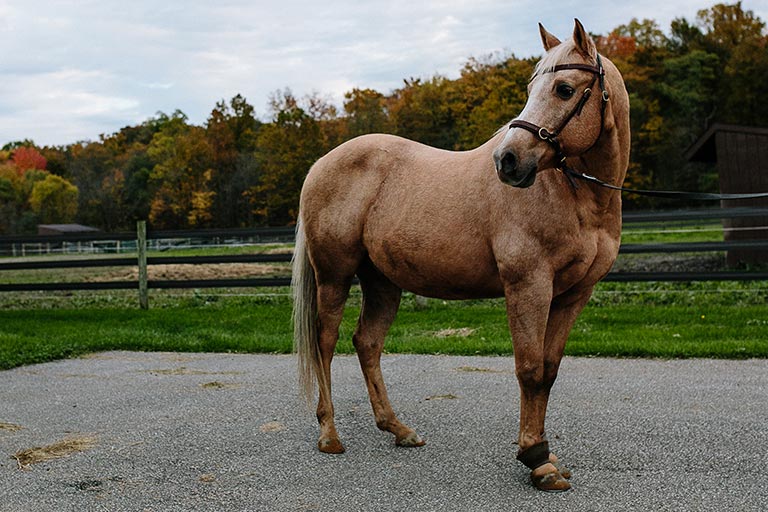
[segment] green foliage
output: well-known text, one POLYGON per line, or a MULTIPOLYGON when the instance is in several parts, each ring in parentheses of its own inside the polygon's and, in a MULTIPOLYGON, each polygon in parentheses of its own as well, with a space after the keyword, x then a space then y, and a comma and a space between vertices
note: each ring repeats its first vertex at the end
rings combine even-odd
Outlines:
MULTIPOLYGON (((150 219, 153 228, 230 227, 291 224, 296 219, 300 186, 311 165, 323 154, 348 139, 370 132, 392 133, 441 148, 463 151, 479 145, 522 110, 527 98, 527 84, 537 59, 497 54, 468 60, 455 80, 440 76, 405 79, 402 86, 388 93, 356 87, 344 95, 342 111, 318 93, 297 99, 287 88, 272 95, 267 121, 259 120, 252 105, 241 95, 217 102, 203 126, 193 126, 182 112, 164 113, 93 142, 72 144, 61 148, 39 148, 30 140, 7 143, 0 152, 0 233, 33 230, 38 217, 28 200, 36 179, 47 176, 26 172, 30 169, 43 169, 72 183, 79 191, 75 221, 108 230, 130 229, 137 219, 150 219)), ((623 76, 630 96, 632 141, 631 158, 626 184, 633 187, 716 191, 716 170, 712 165, 686 163, 683 153, 714 122, 767 126, 768 102, 763 98, 768 69, 768 39, 765 22, 739 3, 714 5, 697 13, 695 19, 675 18, 666 32, 654 19, 632 19, 604 35, 593 35, 599 50, 616 64, 623 76)), ((625 209, 670 206, 667 201, 627 196, 625 209)), ((676 202, 675 207, 696 205, 676 202)))
POLYGON ((78 188, 59 176, 49 174, 42 180, 36 181, 29 196, 29 201, 32 211, 37 214, 42 223, 65 222, 71 222, 75 217, 77 209, 78 188))

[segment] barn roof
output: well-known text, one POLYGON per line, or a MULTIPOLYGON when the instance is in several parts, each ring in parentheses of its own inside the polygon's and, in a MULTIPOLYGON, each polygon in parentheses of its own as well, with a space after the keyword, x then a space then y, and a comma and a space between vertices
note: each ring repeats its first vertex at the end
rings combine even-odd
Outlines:
POLYGON ((717 156, 715 140, 716 133, 721 132, 726 132, 768 136, 768 128, 760 127, 715 123, 708 128, 704 134, 685 151, 685 156, 687 160, 695 162, 707 162, 712 163, 717 162, 717 156))
POLYGON ((51 232, 70 233, 76 233, 93 232, 100 231, 96 228, 78 224, 40 224, 37 231, 44 230, 51 232))

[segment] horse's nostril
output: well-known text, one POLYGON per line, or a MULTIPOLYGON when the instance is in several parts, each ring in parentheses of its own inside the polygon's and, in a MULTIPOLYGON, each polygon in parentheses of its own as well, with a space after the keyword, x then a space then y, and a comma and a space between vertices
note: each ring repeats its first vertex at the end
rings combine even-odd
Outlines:
POLYGON ((508 176, 512 176, 516 174, 518 165, 516 156, 511 152, 506 152, 501 159, 500 164, 500 168, 501 172, 508 176))

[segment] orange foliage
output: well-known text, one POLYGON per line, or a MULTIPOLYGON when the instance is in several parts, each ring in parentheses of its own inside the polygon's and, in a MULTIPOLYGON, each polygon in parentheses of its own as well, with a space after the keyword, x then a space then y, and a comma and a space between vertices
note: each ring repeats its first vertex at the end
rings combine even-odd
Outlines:
POLYGON ((626 59, 633 55, 637 50, 637 44, 634 38, 630 36, 622 36, 615 30, 607 36, 599 36, 596 40, 596 44, 599 52, 611 59, 617 58, 622 59, 626 59))
POLYGON ((16 167, 16 171, 20 177, 26 171, 34 169, 45 170, 47 163, 46 159, 36 148, 23 146, 16 149, 13 154, 12 159, 16 167))

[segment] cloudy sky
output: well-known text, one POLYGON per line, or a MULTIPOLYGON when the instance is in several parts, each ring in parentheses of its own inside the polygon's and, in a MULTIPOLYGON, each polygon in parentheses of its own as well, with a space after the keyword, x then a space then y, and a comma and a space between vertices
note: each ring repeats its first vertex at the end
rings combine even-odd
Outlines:
MULTIPOLYGON (((713 6, 716 0, 650 0, 617 2, 613 0, 375 0, 283 0, 279 1, 245 0, 95 0, 0 0, 0 143, 30 138, 40 145, 58 145, 97 138, 143 121, 159 112, 184 111, 194 124, 202 124, 217 101, 241 94, 266 118, 269 93, 288 87, 298 96, 317 91, 340 105, 344 92, 356 87, 371 88, 386 93, 401 85, 404 77, 456 76, 467 58, 509 51, 520 57, 542 54, 536 24, 539 20, 554 34, 566 38, 572 31, 574 17, 578 17, 592 33, 605 33, 635 17, 655 19, 665 31, 676 16, 694 20, 697 10, 713 6)), ((743 0, 742 8, 753 10, 762 20, 768 20, 768 1, 743 0)))

